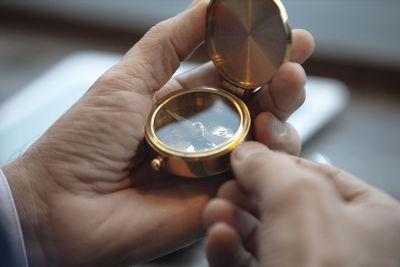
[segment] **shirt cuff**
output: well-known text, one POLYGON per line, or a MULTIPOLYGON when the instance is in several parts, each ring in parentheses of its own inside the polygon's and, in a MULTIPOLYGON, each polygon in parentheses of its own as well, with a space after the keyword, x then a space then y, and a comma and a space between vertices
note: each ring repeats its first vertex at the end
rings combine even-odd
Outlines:
POLYGON ((11 239, 12 245, 17 257, 16 259, 17 266, 28 267, 28 263, 27 258, 23 236, 19 219, 18 215, 10 188, 7 180, 2 170, 0 168, 0 213, 4 219, 5 226, 8 233, 11 239))

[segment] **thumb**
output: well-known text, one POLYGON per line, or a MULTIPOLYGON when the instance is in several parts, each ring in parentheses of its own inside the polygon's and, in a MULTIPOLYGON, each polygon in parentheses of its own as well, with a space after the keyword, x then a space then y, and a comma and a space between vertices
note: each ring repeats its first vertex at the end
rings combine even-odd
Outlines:
POLYGON ((247 142, 235 148, 231 155, 231 163, 232 169, 239 184, 246 190, 251 193, 254 193, 256 197, 261 196, 268 193, 264 191, 274 191, 273 187, 279 187, 279 184, 288 177, 282 173, 283 169, 278 166, 290 163, 278 154, 270 150, 265 146, 260 143, 254 142, 247 142), (285 178, 281 179, 283 175, 285 178))
POLYGON ((287 191, 298 178, 305 177, 314 177, 315 174, 307 170, 301 170, 290 156, 282 153, 272 151, 260 143, 254 142, 247 142, 237 147, 231 154, 231 165, 237 181, 246 191, 254 195, 258 199, 263 202, 264 201, 272 203, 276 200, 280 199, 282 194, 287 191))
MULTIPOLYGON (((109 133, 111 128, 120 130, 112 135, 120 144, 122 141, 131 142, 121 145, 131 151, 136 151, 143 136, 146 120, 152 104, 154 92, 162 87, 170 78, 179 66, 180 62, 189 56, 203 40, 205 29, 205 15, 209 0, 198 0, 185 11, 172 18, 158 24, 149 30, 142 39, 131 48, 119 62, 100 77, 90 89, 79 106, 92 107, 101 107, 102 114, 94 114, 90 110, 90 116, 100 117, 102 130, 109 133), (129 140, 120 136, 130 136, 129 140), (107 116, 107 120, 102 117, 107 116)), ((81 117, 82 112, 76 115, 81 117)))
POLYGON ((231 159, 231 165, 236 178, 239 184, 247 191, 254 194, 260 200, 266 200, 270 202, 279 199, 285 192, 289 192, 290 187, 295 187, 299 191, 304 190, 308 192, 317 190, 323 192, 325 196, 329 195, 335 195, 349 202, 353 202, 359 199, 365 199, 365 195, 372 191, 378 191, 371 186, 346 172, 340 169, 331 166, 319 164, 299 158, 271 151, 265 146, 259 143, 253 142, 249 142, 239 146, 232 152, 231 159))
POLYGON ((179 66, 180 62, 184 60, 201 44, 204 39, 205 31, 205 15, 209 0, 201 0, 193 3, 188 9, 174 17, 164 21, 152 27, 138 43, 128 51, 121 61, 116 67, 122 69, 125 73, 130 84, 135 84, 129 89, 143 94, 150 93, 151 95, 157 90, 161 88, 170 78, 179 66))

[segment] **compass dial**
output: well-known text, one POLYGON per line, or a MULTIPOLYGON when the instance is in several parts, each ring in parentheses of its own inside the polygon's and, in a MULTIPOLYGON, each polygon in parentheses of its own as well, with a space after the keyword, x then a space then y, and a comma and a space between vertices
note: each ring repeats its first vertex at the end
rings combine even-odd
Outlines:
POLYGON ((216 149, 228 143, 233 137, 239 128, 241 118, 239 110, 231 100, 219 94, 211 92, 192 92, 188 91, 188 93, 179 95, 164 103, 158 110, 155 116, 155 120, 154 128, 156 137, 165 145, 172 149, 180 152, 191 153, 204 152, 216 149))

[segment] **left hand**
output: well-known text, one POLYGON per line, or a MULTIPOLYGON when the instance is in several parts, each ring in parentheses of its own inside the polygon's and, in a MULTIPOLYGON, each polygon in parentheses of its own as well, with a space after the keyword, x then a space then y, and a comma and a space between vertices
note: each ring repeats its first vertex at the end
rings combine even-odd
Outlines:
MULTIPOLYGON (((153 27, 124 57, 121 61, 101 76, 82 98, 67 112, 19 159, 4 168, 13 193, 21 221, 29 259, 32 266, 120 266, 139 262, 167 253, 199 238, 203 233, 201 216, 205 204, 214 195, 222 181, 230 177, 216 177, 196 180, 177 178, 162 172, 156 173, 150 169, 146 156, 140 148, 143 141, 146 119, 153 103, 153 98, 172 90, 200 85, 219 86, 221 79, 212 64, 208 64, 170 80, 181 61, 185 60, 203 40, 205 28, 205 13, 209 1, 196 1, 189 9, 175 17, 153 27)), ((269 88, 261 91, 249 104, 257 116, 255 120, 255 138, 272 147, 295 154, 299 151, 300 143, 296 132, 283 121, 301 105, 304 98, 305 73, 300 65, 311 53, 314 45, 311 35, 304 31, 294 31, 292 62, 283 64, 274 77, 269 88)))

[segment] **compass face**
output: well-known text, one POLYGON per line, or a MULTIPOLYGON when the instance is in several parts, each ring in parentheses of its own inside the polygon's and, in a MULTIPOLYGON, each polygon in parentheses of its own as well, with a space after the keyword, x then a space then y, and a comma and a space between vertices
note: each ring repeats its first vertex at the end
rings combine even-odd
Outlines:
POLYGON ((187 153, 193 153, 210 151, 217 149, 226 144, 234 137, 239 128, 241 117, 240 112, 232 100, 217 93, 207 91, 189 92, 181 94, 173 98, 162 104, 155 115, 154 124, 155 135, 163 144, 176 151, 187 153))

